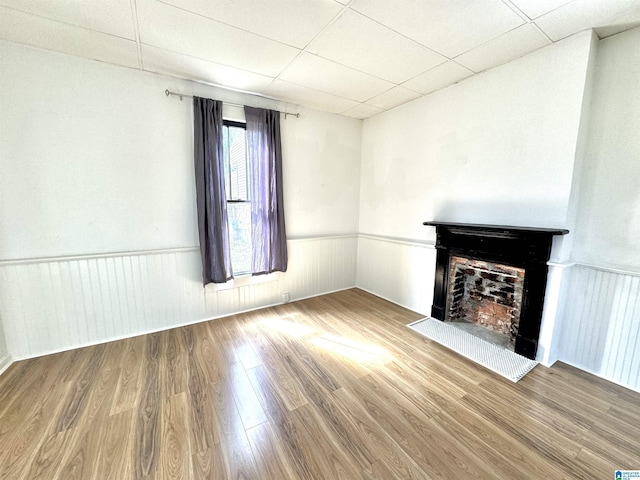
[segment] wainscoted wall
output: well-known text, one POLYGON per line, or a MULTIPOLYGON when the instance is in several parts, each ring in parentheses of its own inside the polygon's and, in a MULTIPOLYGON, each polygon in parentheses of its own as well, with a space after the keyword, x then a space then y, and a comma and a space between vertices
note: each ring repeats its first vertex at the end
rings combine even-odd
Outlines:
MULTIPOLYGON (((199 251, 194 248, 0 262, 0 317, 15 320, 5 323, 6 344, 13 361, 54 352, 141 334, 281 303, 285 292, 294 300, 356 286, 425 315, 429 315, 432 302, 436 250, 432 244, 370 235, 348 235, 289 240, 290 264, 286 274, 236 280, 234 285, 201 287, 199 251)), ((577 264, 564 271, 564 308, 561 323, 553 330, 558 337, 557 359, 620 384, 640 391, 640 274, 577 264)), ((9 358, 0 354, 0 371, 8 365, 9 358)))
POLYGON ((362 289, 422 314, 426 316, 430 314, 433 297, 433 289, 436 252, 434 244, 424 242, 373 235, 361 234, 358 240, 357 286, 362 289))
POLYGON ((195 248, 179 249, 0 262, 0 317, 13 319, 5 324, 6 344, 14 361, 21 359, 164 329, 280 303, 286 291, 292 300, 353 287, 356 281, 357 236, 352 235, 289 240, 289 268, 285 274, 236 280, 234 285, 202 287, 199 251, 195 248))
POLYGON ((607 379, 640 391, 640 273, 631 272, 578 264, 570 269, 568 295, 565 305, 560 342, 559 355, 560 360, 607 379))

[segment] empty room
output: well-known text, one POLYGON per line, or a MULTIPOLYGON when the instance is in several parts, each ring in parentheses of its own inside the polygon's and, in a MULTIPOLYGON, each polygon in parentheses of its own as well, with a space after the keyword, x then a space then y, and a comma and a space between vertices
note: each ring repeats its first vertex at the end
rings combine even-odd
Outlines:
POLYGON ((0 480, 241 479, 245 480, 640 479, 640 0, 0 0, 0 480))

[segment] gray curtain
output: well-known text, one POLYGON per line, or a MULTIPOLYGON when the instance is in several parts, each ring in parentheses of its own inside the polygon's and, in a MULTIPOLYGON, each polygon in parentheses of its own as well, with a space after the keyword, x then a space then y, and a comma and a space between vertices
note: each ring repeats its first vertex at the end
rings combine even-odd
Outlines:
POLYGON ((252 210, 252 237, 253 249, 252 268, 253 276, 279 271, 286 271, 288 260, 283 202, 282 169, 282 154, 280 134, 280 112, 245 106, 248 158, 251 171, 250 189, 252 210))
POLYGON ((231 262, 229 236, 227 224, 227 217, 224 172, 222 102, 193 96, 194 122, 194 157, 196 188, 199 237, 202 262, 203 283, 224 283, 233 278, 231 262))

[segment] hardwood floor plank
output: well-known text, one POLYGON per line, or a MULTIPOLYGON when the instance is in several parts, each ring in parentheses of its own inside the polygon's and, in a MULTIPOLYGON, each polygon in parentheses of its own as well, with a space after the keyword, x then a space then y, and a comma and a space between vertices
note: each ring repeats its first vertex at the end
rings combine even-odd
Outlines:
POLYGON ((328 427, 323 424, 321 415, 319 415, 312 404, 308 404, 292 412, 290 416, 295 428, 299 433, 298 439, 301 443, 306 458, 311 465, 315 478, 321 478, 327 480, 343 480, 357 478, 361 469, 353 457, 343 450, 342 446, 336 439, 328 427))
POLYGON ((120 366, 120 374, 112 405, 111 414, 114 415, 124 411, 137 408, 140 402, 142 391, 140 387, 143 363, 141 360, 144 354, 145 337, 136 337, 122 340, 123 350, 120 366))
POLYGON ((566 478, 566 474, 559 469, 547 463, 543 457, 535 450, 526 445, 524 445, 495 425, 461 405, 457 405, 453 408, 444 410, 437 415, 436 420, 440 425, 445 426, 460 442, 466 442, 486 459, 489 464, 493 466, 501 465, 500 470, 505 478, 534 478, 555 479, 566 478))
POLYGON ((159 414, 161 401, 160 388, 160 359, 161 349, 160 334, 151 334, 145 337, 147 341, 145 350, 143 372, 144 383, 142 387, 142 394, 140 404, 137 413, 136 431, 134 451, 136 478, 144 478, 155 474, 157 467, 160 442, 160 421, 159 414))
POLYGON ((43 368, 45 363, 50 365, 55 363, 55 358, 50 358, 40 357, 34 359, 17 361, 10 365, 8 369, 0 376, 0 416, 4 416, 6 411, 14 400, 20 396, 22 391, 27 388, 31 384, 24 379, 35 376, 29 372, 37 371, 43 368))
POLYGON ((182 392, 162 400, 161 424, 159 458, 158 478, 165 480, 188 480, 192 478, 192 470, 191 453, 188 430, 189 418, 187 394, 182 392))
POLYGON ((272 386, 269 375, 265 372, 265 366, 259 366, 249 370, 247 373, 272 427, 277 440, 294 470, 297 477, 306 480, 311 480, 320 478, 305 454, 304 444, 301 434, 290 416, 290 412, 281 396, 276 394, 276 388, 272 386))
POLYGON ((214 406, 214 414, 220 440, 220 447, 223 454, 225 469, 228 478, 253 479, 259 479, 251 449, 243 424, 235 403, 231 389, 225 381, 221 380, 211 385, 211 396, 214 406))
POLYGON ((292 411, 301 406, 305 405, 308 401, 298 380, 291 372, 286 354, 280 349, 273 349, 274 342, 268 335, 264 335, 261 344, 256 346, 258 353, 263 361, 264 371, 271 378, 273 385, 277 390, 277 394, 281 397, 288 410, 292 411))
POLYGON ((98 428, 87 428, 82 426, 72 429, 69 434, 67 443, 64 454, 61 458, 61 469, 56 471, 56 475, 51 475, 51 478, 66 479, 90 479, 94 478, 93 469, 99 455, 99 452, 102 447, 102 438, 105 434, 106 426, 106 422, 100 422, 98 428))
POLYGON ((226 331, 226 336, 229 340, 232 348, 238 359, 246 370, 262 365, 262 361, 256 352, 254 347, 254 343, 243 321, 242 317, 235 316, 232 321, 226 321, 221 325, 226 331))
POLYGON ((318 383, 314 374, 305 370, 306 361, 301 361, 295 356, 291 356, 291 363, 292 370, 299 380, 310 402, 305 407, 310 406, 321 415, 322 422, 326 427, 326 436, 333 439, 333 443, 337 445, 362 469, 369 469, 373 460, 373 456, 358 440, 358 433, 356 429, 350 427, 350 422, 332 402, 331 393, 337 389, 328 389, 326 384, 322 382, 318 383))
POLYGON ((470 451, 462 452, 458 446, 451 443, 446 435, 434 435, 435 425, 430 418, 425 415, 409 402, 402 398, 390 396, 383 386, 371 377, 364 379, 360 385, 349 387, 357 397, 361 399, 367 412, 403 449, 428 475, 445 478, 449 477, 458 478, 495 478, 489 470, 485 470, 470 451), (447 444, 447 448, 442 447, 447 444))
POLYGON ((56 471, 61 468, 62 459, 67 449, 69 440, 74 434, 73 429, 65 429, 65 430, 54 433, 45 438, 30 461, 26 475, 21 478, 32 480, 48 480, 56 478, 56 471))
MULTIPOLYGON (((55 432, 55 421, 64 406, 63 400, 68 396, 72 387, 71 383, 61 383, 54 386, 51 391, 39 398, 39 402, 32 402, 34 406, 30 414, 23 417, 10 417, 19 421, 6 428, 0 440, 0 479, 23 478, 26 469, 35 456, 43 440, 55 432)), ((0 424, 4 424, 6 417, 0 417, 0 424)), ((26 404, 28 399, 22 399, 26 404)))
POLYGON ((580 450, 580 437, 586 432, 577 430, 579 426, 562 432, 564 425, 560 425, 560 432, 555 428, 539 421, 529 416, 524 412, 511 407, 511 404, 498 396, 492 396, 482 401, 477 396, 470 395, 462 399, 463 404, 489 421, 497 425, 503 430, 523 444, 539 453, 548 462, 554 464, 570 475, 580 470, 582 466, 574 465, 575 458, 580 450), (570 437, 562 434, 569 433, 570 437))
POLYGON ((201 453, 219 443, 216 429, 211 427, 213 420, 213 404, 210 397, 209 388, 199 359, 195 353, 195 342, 193 336, 193 330, 189 327, 185 327, 180 330, 187 354, 188 382, 189 410, 190 414, 189 429, 191 440, 191 448, 193 453, 201 453))
POLYGON ((186 479, 333 480, 342 478, 372 480, 427 480, 448 478, 573 480, 611 478, 615 469, 640 469, 640 394, 560 363, 550 368, 538 366, 516 385, 408 329, 405 325, 423 316, 359 290, 354 289, 225 318, 20 362, 11 366, 0 378, 0 480, 44 479, 51 480, 169 480, 186 479))
POLYGON ((372 464, 371 468, 361 472, 361 476, 363 480, 403 480, 402 478, 395 475, 383 462, 377 461, 372 464))
POLYGON ((132 454, 135 438, 133 426, 135 421, 135 410, 127 410, 111 416, 106 421, 105 433, 101 440, 98 458, 92 463, 93 471, 93 478, 96 480, 119 480, 129 478, 134 478, 135 466, 135 459, 132 454))
POLYGON ((20 425, 30 414, 38 409, 39 405, 35 402, 24 400, 36 398, 45 400, 59 383, 61 375, 64 375, 64 361, 59 358, 51 360, 51 363, 39 362, 38 366, 34 367, 34 374, 26 375, 22 384, 18 384, 14 396, 8 395, 0 406, 1 416, 2 422, 0 422, 0 443, 6 435, 11 434, 14 428, 20 428, 20 425))
MULTIPOLYGON (((602 457, 599 453, 595 453, 587 448, 583 448, 576 457, 576 461, 579 462, 583 471, 592 478, 614 478, 612 473, 618 470, 638 470, 638 461, 640 457, 617 457, 614 461, 602 457)), ((577 477, 580 478, 590 478, 588 477, 577 477)))
POLYGON ((169 330, 161 333, 164 354, 161 358, 161 371, 163 375, 162 382, 162 397, 165 398, 188 391, 188 361, 186 351, 182 342, 182 337, 173 330, 169 330))
POLYGON ((249 429, 267 421, 267 417, 258 398, 255 393, 244 368, 241 364, 237 363, 232 365, 227 378, 225 382, 233 397, 240 417, 245 429, 249 429))
POLYGON ((193 476, 194 480, 227 480, 226 470, 224 466, 224 462, 223 455, 219 446, 214 446, 193 454, 192 458, 193 476))
POLYGON ((356 430, 360 432, 360 438, 372 452, 372 457, 378 459, 379 463, 384 464, 388 470, 392 472, 394 477, 405 479, 426 479, 430 478, 422 469, 405 451, 402 446, 402 442, 398 443, 375 418, 371 416, 364 405, 363 401, 342 387, 332 394, 335 404, 350 421, 356 430))
POLYGON ((265 480, 296 479, 300 478, 295 473, 295 471, 272 430, 269 423, 266 422, 255 426, 247 430, 247 434, 252 450, 256 464, 257 471, 260 472, 260 479, 265 480))

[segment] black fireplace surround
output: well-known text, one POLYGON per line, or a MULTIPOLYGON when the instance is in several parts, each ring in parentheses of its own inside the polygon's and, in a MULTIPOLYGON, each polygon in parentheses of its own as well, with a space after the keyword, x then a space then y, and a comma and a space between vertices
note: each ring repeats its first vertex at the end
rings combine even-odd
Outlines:
POLYGON ((436 247, 437 251, 434 294, 431 317, 445 321, 450 258, 454 255, 474 259, 504 264, 525 269, 525 275, 519 328, 515 341, 515 352, 528 358, 535 360, 540 330, 548 270, 547 263, 550 257, 553 236, 568 234, 569 230, 526 227, 469 224, 429 221, 422 224, 436 227, 436 247))

